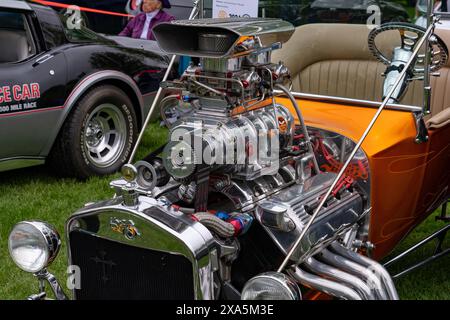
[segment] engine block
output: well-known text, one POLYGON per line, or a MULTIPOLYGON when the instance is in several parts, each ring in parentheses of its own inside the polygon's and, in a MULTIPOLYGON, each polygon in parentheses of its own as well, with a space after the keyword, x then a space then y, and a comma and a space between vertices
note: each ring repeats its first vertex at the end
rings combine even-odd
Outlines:
MULTIPOLYGON (((269 197, 258 203, 256 211, 256 217, 282 251, 287 253, 293 245, 308 222, 320 198, 330 186, 335 176, 335 173, 324 173, 310 178, 302 184, 295 184, 269 197)), ((305 260, 319 251, 325 246, 347 231, 363 217, 365 202, 360 192, 346 190, 338 198, 332 197, 321 210, 317 218, 307 232, 292 259, 293 261, 305 260)))

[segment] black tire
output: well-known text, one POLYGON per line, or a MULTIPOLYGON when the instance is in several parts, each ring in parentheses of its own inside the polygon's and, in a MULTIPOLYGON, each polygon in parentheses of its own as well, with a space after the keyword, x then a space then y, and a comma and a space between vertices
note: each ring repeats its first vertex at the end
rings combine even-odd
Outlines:
POLYGON ((131 100, 123 91, 113 85, 102 85, 91 89, 74 105, 70 114, 63 125, 49 157, 49 162, 52 170, 56 170, 60 175, 85 179, 93 175, 104 175, 113 173, 119 170, 123 164, 127 162, 138 134, 138 129, 136 117, 131 100))

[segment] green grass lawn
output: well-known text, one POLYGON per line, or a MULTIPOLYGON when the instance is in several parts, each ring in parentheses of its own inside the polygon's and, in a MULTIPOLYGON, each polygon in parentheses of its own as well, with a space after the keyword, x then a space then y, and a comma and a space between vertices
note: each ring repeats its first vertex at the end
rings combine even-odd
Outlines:
MULTIPOLYGON (((49 168, 43 167, 37 167, 13 171, 0 174, 0 299, 23 299, 33 293, 37 293, 38 284, 35 277, 18 269, 9 257, 7 245, 7 238, 10 231, 16 222, 28 219, 35 219, 44 220, 54 225, 62 233, 64 229, 65 220, 76 210, 88 202, 111 198, 114 192, 109 187, 109 181, 119 175, 101 178, 94 177, 85 182, 78 181, 71 179, 61 179, 52 175, 49 168)), ((446 257, 400 279, 397 284, 401 299, 450 299, 450 282, 449 275, 450 256, 446 257)), ((141 158, 148 152, 163 144, 166 138, 166 132, 153 123, 147 131, 137 157, 141 158)), ((400 244, 396 252, 400 252, 444 224, 434 221, 433 215, 400 244)), ((66 253, 65 240, 60 253, 50 270, 62 283, 65 289, 66 253)), ((432 247, 428 246, 410 258, 417 259, 421 256, 432 252, 432 247)))

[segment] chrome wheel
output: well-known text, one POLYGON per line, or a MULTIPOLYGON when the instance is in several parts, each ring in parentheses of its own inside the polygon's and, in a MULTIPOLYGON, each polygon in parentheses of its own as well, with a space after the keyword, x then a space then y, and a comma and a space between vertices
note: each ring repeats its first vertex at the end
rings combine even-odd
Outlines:
POLYGON ((89 114, 82 136, 85 140, 82 144, 87 158, 93 165, 103 168, 107 167, 115 163, 120 156, 125 146, 127 131, 126 120, 122 112, 117 106, 108 103, 99 105, 89 114))

